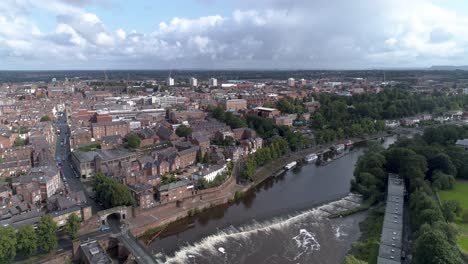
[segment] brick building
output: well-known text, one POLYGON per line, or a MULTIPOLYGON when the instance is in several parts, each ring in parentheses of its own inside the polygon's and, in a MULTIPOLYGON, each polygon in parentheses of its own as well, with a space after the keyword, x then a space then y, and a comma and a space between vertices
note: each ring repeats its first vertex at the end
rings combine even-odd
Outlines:
POLYGON ((82 179, 86 179, 93 176, 96 172, 103 171, 111 171, 115 169, 123 162, 130 162, 136 160, 137 157, 136 154, 125 149, 113 149, 109 150, 100 150, 85 152, 80 151, 76 151, 72 152, 71 158, 72 164, 82 178, 82 179))
POLYGON ((221 104, 225 111, 238 112, 236 111, 247 109, 247 101, 244 99, 231 99, 229 100, 223 100, 221 104))
POLYGON ((297 115, 293 114, 289 114, 291 115, 287 115, 279 116, 274 118, 276 126, 277 125, 281 125, 291 127, 293 126, 293 122, 297 117, 297 115))
POLYGON ((122 135, 124 136, 130 132, 130 129, 128 123, 124 121, 116 121, 118 122, 98 123, 94 123, 91 125, 92 131, 92 135, 94 139, 99 140, 106 136, 117 135, 122 135))
POLYGON ((158 194, 159 202, 162 204, 170 202, 179 201, 184 199, 187 197, 191 196, 193 193, 194 187, 193 183, 185 180, 181 181, 179 181, 165 185, 160 186, 158 189, 158 194))
POLYGON ((41 195, 41 200, 43 201, 55 194, 58 190, 62 188, 62 182, 60 178, 59 172, 57 168, 52 166, 42 166, 33 168, 29 171, 27 175, 18 177, 12 179, 12 187, 18 192, 26 192, 28 189, 31 193, 39 187, 41 195), (19 190, 25 189, 26 187, 26 191, 19 191, 19 190))
POLYGON ((206 113, 202 111, 198 110, 193 110, 189 111, 171 111, 170 114, 170 120, 175 123, 179 123, 183 121, 185 121, 202 120, 206 118, 206 113))

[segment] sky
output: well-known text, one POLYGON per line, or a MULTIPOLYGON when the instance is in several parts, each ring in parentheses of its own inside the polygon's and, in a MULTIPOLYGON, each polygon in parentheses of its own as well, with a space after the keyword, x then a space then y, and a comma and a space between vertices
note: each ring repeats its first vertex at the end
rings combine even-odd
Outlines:
POLYGON ((0 70, 143 69, 356 69, 429 67, 433 65, 468 65, 468 0, 462 0, 125 0, 0 0, 0 70))

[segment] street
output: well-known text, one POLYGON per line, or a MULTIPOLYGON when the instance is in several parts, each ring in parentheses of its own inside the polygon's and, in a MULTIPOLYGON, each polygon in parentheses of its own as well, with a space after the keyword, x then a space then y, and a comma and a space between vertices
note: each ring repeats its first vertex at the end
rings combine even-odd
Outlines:
POLYGON ((55 159, 61 171, 61 175, 65 188, 69 191, 77 192, 80 191, 84 191, 87 199, 87 203, 91 206, 93 215, 94 214, 103 209, 94 200, 90 198, 79 177, 75 170, 72 168, 70 158, 70 130, 67 124, 65 115, 57 117, 57 121, 55 124, 55 128, 59 130, 60 132, 57 137, 56 148, 56 154, 55 159))

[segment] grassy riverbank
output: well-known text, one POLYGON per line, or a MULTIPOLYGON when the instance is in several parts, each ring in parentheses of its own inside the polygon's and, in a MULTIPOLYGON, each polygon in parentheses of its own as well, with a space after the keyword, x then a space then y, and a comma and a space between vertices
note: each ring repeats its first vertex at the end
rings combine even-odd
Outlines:
MULTIPOLYGON (((464 212, 468 212, 468 181, 464 180, 457 180, 454 187, 452 190, 444 191, 439 191, 439 196, 442 202, 446 202, 452 200, 458 201, 460 204, 464 212)), ((468 255, 468 223, 461 218, 463 217, 456 217, 455 222, 459 230, 459 234, 457 238, 457 243, 459 247, 465 255, 468 255)))

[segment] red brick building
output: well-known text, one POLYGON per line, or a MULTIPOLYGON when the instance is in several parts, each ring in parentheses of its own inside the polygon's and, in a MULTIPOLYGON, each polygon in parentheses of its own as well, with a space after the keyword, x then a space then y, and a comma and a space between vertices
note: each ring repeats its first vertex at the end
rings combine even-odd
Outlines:
POLYGON ((94 123, 91 125, 92 131, 92 135, 94 139, 99 140, 104 137, 107 136, 116 135, 120 135, 124 136, 130 132, 130 129, 128 123, 124 121, 117 121, 119 122, 99 123, 94 123))
POLYGON ((222 107, 223 107, 225 111, 227 111, 238 112, 236 111, 247 109, 247 101, 244 99, 233 99, 229 100, 226 100, 222 101, 222 107))

